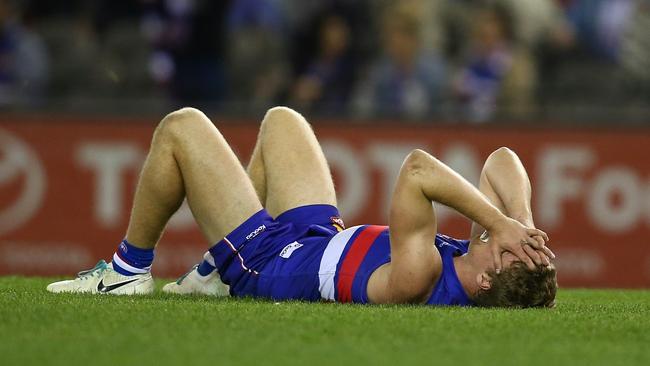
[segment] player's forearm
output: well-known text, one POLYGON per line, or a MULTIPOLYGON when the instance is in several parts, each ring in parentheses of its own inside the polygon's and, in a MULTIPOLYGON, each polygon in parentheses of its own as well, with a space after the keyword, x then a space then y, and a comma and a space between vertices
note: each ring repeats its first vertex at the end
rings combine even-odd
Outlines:
POLYGON ((529 178, 523 165, 517 155, 509 149, 505 148, 501 148, 493 153, 487 160, 484 170, 484 173, 488 181, 501 200, 506 210, 508 216, 521 222, 527 226, 533 226, 532 212, 531 207, 531 186, 529 178))
POLYGON ((417 150, 409 156, 407 163, 413 171, 413 179, 417 179, 418 185, 428 200, 438 202, 453 208, 465 216, 489 230, 494 227, 497 223, 505 218, 503 214, 484 197, 476 188, 457 173, 434 157, 423 151, 417 150))

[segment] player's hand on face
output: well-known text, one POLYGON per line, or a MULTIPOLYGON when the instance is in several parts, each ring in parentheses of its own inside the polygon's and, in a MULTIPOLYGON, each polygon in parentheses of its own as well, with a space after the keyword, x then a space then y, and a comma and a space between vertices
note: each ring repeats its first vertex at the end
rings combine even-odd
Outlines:
POLYGON ((527 227, 515 220, 507 217, 497 224, 489 231, 491 248, 495 266, 495 270, 499 273, 502 268, 502 261, 501 254, 505 251, 510 252, 516 256, 531 269, 535 269, 535 263, 544 264, 544 259, 536 250, 546 254, 547 257, 554 258, 553 254, 545 245, 548 240, 547 234, 538 229, 527 227))
MULTIPOLYGON (((543 250, 535 249, 529 245, 524 245, 523 248, 524 250, 529 256, 537 266, 548 266, 551 264, 549 255, 543 250)), ((547 250, 551 250, 547 248, 547 250)))
MULTIPOLYGON (((550 259, 554 259, 556 257, 554 253, 552 251, 546 244, 548 240, 548 236, 544 233, 546 236, 544 237, 540 235, 533 235, 533 239, 541 246, 541 250, 539 247, 533 247, 540 255, 544 255, 544 257, 550 261, 550 259)), ((550 263, 549 261, 549 263, 544 265, 549 265, 550 263)))

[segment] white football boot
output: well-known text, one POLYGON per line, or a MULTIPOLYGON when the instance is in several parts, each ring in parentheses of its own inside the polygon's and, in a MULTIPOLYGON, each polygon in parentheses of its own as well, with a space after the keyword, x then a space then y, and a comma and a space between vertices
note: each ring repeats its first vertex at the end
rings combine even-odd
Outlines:
POLYGON ((198 265, 195 265, 192 269, 182 276, 177 281, 166 284, 162 289, 164 293, 169 293, 187 295, 194 294, 207 295, 219 297, 229 296, 229 286, 223 283, 221 280, 217 270, 215 270, 207 276, 201 276, 197 271, 198 265))
POLYGON ((84 271, 78 273, 78 277, 73 280, 68 280, 52 283, 47 286, 47 290, 54 293, 82 293, 103 294, 126 295, 142 295, 154 293, 154 281, 150 273, 127 276, 120 274, 114 270, 111 263, 107 263, 101 259, 94 268, 84 271))

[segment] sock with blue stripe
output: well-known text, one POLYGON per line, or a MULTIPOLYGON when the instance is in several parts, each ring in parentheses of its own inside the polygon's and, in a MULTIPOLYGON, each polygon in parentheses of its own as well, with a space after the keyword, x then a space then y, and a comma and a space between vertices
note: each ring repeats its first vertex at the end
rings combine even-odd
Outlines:
POLYGON ((115 271, 123 275, 130 276, 138 274, 149 273, 154 257, 154 249, 144 249, 136 247, 124 239, 119 245, 117 250, 114 254, 112 264, 115 271))
POLYGON ((204 277, 207 276, 213 272, 216 268, 214 261, 214 259, 209 251, 204 254, 204 258, 203 260, 199 265, 197 269, 197 271, 200 275, 204 277))

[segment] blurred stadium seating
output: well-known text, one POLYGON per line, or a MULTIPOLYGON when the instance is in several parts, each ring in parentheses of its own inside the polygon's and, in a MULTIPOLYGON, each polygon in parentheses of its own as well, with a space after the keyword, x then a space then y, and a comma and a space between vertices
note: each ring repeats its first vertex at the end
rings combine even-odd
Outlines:
POLYGON ((106 0, 53 2, 22 0, 1 0, 0 11, 0 109, 26 111, 36 110, 94 113, 161 113, 177 105, 194 104, 223 114, 256 116, 270 105, 290 104, 314 115, 363 118, 392 117, 429 123, 436 121, 514 121, 536 123, 549 120, 576 123, 647 123, 650 95, 650 4, 645 0, 435 0, 365 1, 325 0, 308 3, 295 0, 244 0, 222 1, 180 0, 143 0, 118 3, 106 0))

